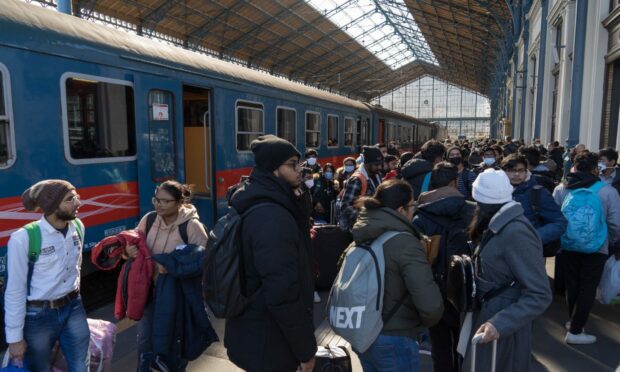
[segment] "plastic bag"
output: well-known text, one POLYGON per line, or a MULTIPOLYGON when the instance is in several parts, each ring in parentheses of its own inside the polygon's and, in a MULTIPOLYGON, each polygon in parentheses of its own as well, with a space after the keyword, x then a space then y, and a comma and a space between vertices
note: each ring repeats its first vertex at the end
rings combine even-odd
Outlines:
POLYGON ((604 304, 620 304, 620 261, 617 261, 613 255, 606 262, 600 284, 599 285, 597 293, 597 299, 604 304))

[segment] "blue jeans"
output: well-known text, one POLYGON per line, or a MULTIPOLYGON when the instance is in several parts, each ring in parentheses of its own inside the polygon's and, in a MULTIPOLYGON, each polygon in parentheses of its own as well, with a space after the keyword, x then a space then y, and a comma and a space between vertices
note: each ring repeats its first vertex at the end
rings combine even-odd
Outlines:
POLYGON ((63 307, 53 309, 46 307, 34 307, 28 306, 26 310, 25 323, 23 332, 27 347, 24 360, 31 372, 45 371, 50 371, 50 356, 54 345, 58 341, 67 362, 69 372, 86 372, 89 368, 89 346, 90 334, 86 314, 80 296, 63 307))
POLYGON ((407 371, 415 372, 419 371, 419 348, 416 340, 405 336, 396 336, 380 335, 367 351, 358 355, 364 372, 387 372, 392 371, 396 372, 407 371))

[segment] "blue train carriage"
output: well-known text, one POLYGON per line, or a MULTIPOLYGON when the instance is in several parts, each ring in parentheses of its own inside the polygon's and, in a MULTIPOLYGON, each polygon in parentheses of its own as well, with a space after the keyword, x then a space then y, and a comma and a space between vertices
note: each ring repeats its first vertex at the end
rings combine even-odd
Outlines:
POLYGON ((414 117, 386 109, 378 105, 367 105, 373 111, 373 121, 374 125, 377 129, 377 134, 378 142, 387 143, 393 141, 399 144, 401 152, 411 151, 416 153, 422 145, 427 141, 433 138, 442 138, 437 136, 436 126, 426 121, 418 119, 414 117))
POLYGON ((88 228, 85 247, 88 251, 103 237, 135 226, 142 215, 152 209, 151 199, 156 184, 168 179, 177 179, 194 185, 196 193, 195 203, 204 222, 208 227, 226 210, 225 191, 251 170, 253 160, 248 144, 261 134, 270 133, 289 139, 303 152, 309 148, 317 148, 321 162, 341 163, 345 157, 357 154, 360 145, 375 143, 377 134, 371 123, 371 111, 360 102, 155 41, 14 0, 5 0, 0 8, 0 197, 0 271, 4 273, 6 244, 11 233, 39 215, 22 209, 20 193, 35 181, 48 178, 64 178, 76 185, 84 203, 79 214, 88 228))

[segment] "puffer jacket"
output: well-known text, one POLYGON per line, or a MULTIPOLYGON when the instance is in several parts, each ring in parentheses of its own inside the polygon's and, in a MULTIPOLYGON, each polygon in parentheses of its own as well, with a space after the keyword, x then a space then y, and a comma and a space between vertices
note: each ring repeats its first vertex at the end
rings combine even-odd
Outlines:
POLYGON ((110 270, 118 266, 121 256, 125 251, 127 246, 135 245, 139 250, 136 258, 127 260, 123 265, 118 279, 114 314, 116 319, 120 320, 126 317, 136 321, 142 318, 149 295, 152 282, 153 266, 150 258, 151 253, 146 244, 144 233, 137 230, 130 230, 105 238, 95 246, 91 255, 91 260, 94 265, 103 270, 110 270))
POLYGON ((189 244, 180 249, 176 249, 173 253, 152 255, 152 260, 163 266, 167 272, 158 278, 154 294, 155 298, 152 331, 153 353, 160 355, 175 355, 182 359, 191 360, 198 358, 211 343, 218 341, 218 337, 212 327, 203 302, 201 281, 202 277, 202 265, 205 254, 205 247, 189 244))
POLYGON ((514 188, 513 195, 513 199, 521 204, 524 211, 524 215, 536 229, 542 241, 543 245, 559 239, 566 232, 567 221, 563 214, 550 193, 545 188, 538 184, 534 177, 528 177, 526 181, 514 188), (538 209, 536 212, 533 203, 536 197, 538 197, 538 209), (538 192, 538 196, 533 194, 538 192))
POLYGON ((385 232, 394 231, 408 233, 396 235, 384 244, 385 274, 385 286, 382 315, 386 317, 404 296, 408 293, 408 297, 388 322, 384 324, 381 334, 396 336, 404 336, 416 338, 418 333, 426 327, 434 326, 441 318, 443 311, 443 300, 439 289, 433 278, 432 271, 413 226, 404 216, 389 208, 381 208, 372 210, 362 209, 352 231, 354 239, 353 245, 360 244, 377 238, 385 232))
POLYGON ((432 171, 433 164, 428 161, 424 159, 414 158, 409 161, 405 164, 401 170, 402 178, 406 180, 412 187, 414 192, 414 199, 417 200, 419 196, 422 192, 422 188, 424 180, 428 173, 432 171))

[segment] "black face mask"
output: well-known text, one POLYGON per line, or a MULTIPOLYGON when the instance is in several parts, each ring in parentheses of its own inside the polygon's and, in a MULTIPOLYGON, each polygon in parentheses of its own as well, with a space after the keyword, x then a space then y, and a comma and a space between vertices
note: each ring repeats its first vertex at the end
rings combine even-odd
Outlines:
POLYGON ((462 157, 452 157, 448 159, 450 163, 456 166, 460 165, 461 164, 463 160, 462 157))

